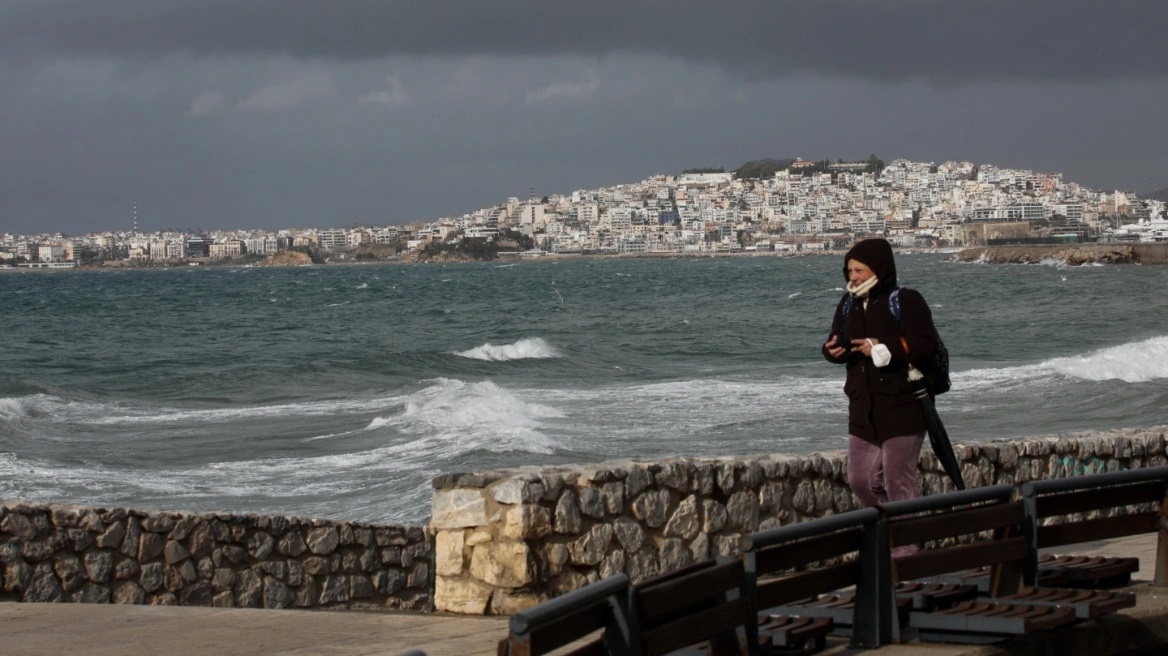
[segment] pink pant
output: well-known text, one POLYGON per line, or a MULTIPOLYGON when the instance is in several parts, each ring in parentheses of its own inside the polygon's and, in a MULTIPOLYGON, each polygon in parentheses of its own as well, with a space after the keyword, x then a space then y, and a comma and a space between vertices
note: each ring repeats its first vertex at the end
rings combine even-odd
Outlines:
MULTIPOLYGON (((888 438, 879 446, 853 436, 849 436, 848 460, 848 483, 862 505, 868 507, 881 503, 916 498, 918 494, 917 483, 917 466, 925 432, 888 438)), ((892 549, 894 558, 918 552, 916 545, 906 545, 892 549)))

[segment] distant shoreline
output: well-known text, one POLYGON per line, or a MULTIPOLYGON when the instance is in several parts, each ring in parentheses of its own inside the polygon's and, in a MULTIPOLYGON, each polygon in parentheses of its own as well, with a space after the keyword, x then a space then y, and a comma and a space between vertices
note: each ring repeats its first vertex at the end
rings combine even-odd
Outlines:
MULTIPOLYGON (((770 257, 842 256, 847 252, 838 248, 809 251, 788 251, 633 253, 549 253, 541 255, 505 254, 489 260, 465 258, 435 259, 420 260, 400 257, 371 260, 336 260, 318 263, 288 264, 265 264, 261 261, 224 261, 178 264, 162 264, 140 265, 121 262, 79 265, 75 267, 55 269, 0 267, 0 272, 34 271, 38 272, 171 269, 240 267, 257 268, 286 268, 294 266, 351 266, 375 264, 420 265, 428 264, 563 261, 582 259, 596 260, 741 258, 770 257)), ((956 261, 998 264, 1027 264, 1054 260, 1073 266, 1091 263, 1168 265, 1168 243, 1103 244, 1099 243, 1026 246, 976 246, 960 248, 898 248, 896 254, 951 254, 956 261)))

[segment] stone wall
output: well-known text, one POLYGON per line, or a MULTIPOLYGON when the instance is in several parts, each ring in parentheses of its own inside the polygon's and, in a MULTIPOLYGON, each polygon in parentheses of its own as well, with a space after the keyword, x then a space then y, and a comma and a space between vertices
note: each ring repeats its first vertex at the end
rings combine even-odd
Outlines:
MULTIPOLYGON (((712 556, 733 554, 745 533, 851 510, 857 505, 846 483, 842 451, 804 456, 611 462, 600 465, 443 475, 435 479, 430 528, 385 526, 280 517, 174 513, 17 503, 0 504, 0 601, 59 601, 281 608, 437 609, 472 614, 507 614, 620 571, 637 581, 712 556)), ((1168 427, 956 445, 969 488, 1168 464, 1165 454, 1168 427)), ((953 489, 927 446, 921 460, 921 492, 931 494, 953 489)))
MULTIPOLYGON (((767 456, 749 459, 674 459, 656 463, 624 461, 581 468, 523 469, 477 474, 452 474, 435 478, 431 527, 435 535, 435 607, 440 610, 474 614, 507 614, 618 572, 625 572, 635 581, 709 557, 736 553, 740 538, 748 532, 851 510, 857 505, 846 483, 843 452, 801 457, 767 456)), ((1165 465, 1165 427, 1108 433, 992 442, 980 445, 955 445, 968 488, 1165 465)), ((952 490, 952 485, 926 445, 921 458, 921 489, 926 494, 952 490)))
POLYGON ((273 608, 392 608, 425 610, 431 607, 433 572, 431 535, 422 528, 387 526, 278 517, 172 513, 16 503, 0 504, 0 600, 40 602, 54 601, 273 608))

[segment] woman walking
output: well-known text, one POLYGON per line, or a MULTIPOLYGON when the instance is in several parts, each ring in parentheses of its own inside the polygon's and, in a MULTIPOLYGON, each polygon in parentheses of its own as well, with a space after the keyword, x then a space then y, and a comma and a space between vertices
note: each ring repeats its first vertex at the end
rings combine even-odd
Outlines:
POLYGON ((836 308, 829 338, 821 350, 828 361, 847 366, 844 391, 848 399, 848 483, 863 506, 917 497, 917 465, 927 426, 920 405, 913 395, 912 381, 922 378, 920 370, 936 355, 937 335, 926 300, 913 289, 898 289, 896 269, 891 246, 885 239, 866 239, 855 244, 845 256, 844 274, 848 290, 836 308), (899 304, 899 320, 892 304, 899 304))

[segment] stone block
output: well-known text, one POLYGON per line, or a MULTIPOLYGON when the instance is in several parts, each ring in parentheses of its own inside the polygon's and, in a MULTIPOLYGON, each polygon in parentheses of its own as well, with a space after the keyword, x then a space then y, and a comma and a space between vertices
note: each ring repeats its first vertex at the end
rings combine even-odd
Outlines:
POLYGON ((513 505, 538 502, 545 491, 542 484, 529 481, 521 476, 513 476, 493 484, 488 490, 491 496, 499 503, 513 505))
POLYGON ((579 502, 580 512, 584 515, 595 518, 601 518, 604 514, 604 505, 601 490, 595 487, 588 486, 579 489, 579 502))
POLYGON ((100 548, 119 548, 125 536, 127 528, 121 523, 113 523, 107 527, 103 533, 95 540, 95 544, 100 548))
POLYGON ((119 604, 143 604, 146 599, 146 594, 138 584, 131 581, 124 581, 115 585, 112 591, 112 602, 119 604))
POLYGON ((492 597, 489 610, 492 615, 509 615, 532 607, 547 600, 547 595, 523 592, 517 593, 505 590, 498 590, 492 597))
POLYGON ((163 539, 156 533, 150 532, 145 532, 140 535, 138 551, 140 562, 149 562, 159 557, 162 553, 164 545, 163 539))
POLYGON ((258 561, 264 561, 270 557, 275 547, 275 540, 272 536, 265 532, 257 531, 247 540, 247 548, 252 557, 258 561))
POLYGON ((694 495, 690 495, 680 502, 665 526, 664 533, 666 537, 675 537, 687 540, 693 539, 699 531, 698 501, 694 495))
POLYGON ((435 538, 436 546, 435 569, 438 576, 457 576, 463 572, 464 559, 465 533, 461 529, 451 531, 440 531, 435 538))
POLYGON ((62 588, 52 566, 48 563, 42 563, 35 566, 31 577, 24 591, 21 600, 25 602, 59 602, 65 600, 65 592, 62 588))
POLYGON ((602 561, 614 536, 614 529, 609 524, 597 524, 590 530, 569 545, 571 561, 574 565, 587 566, 595 566, 602 561))
POLYGON ((249 569, 238 573, 234 588, 236 606, 244 608, 261 608, 263 596, 263 576, 261 571, 257 569, 249 569))
POLYGON ((427 589, 429 588, 430 574, 429 564, 424 561, 418 561, 412 567, 406 577, 406 587, 427 589))
POLYGON ((139 522, 138 517, 129 517, 126 523, 126 532, 124 537, 120 546, 120 552, 125 555, 131 558, 137 559, 140 538, 142 533, 139 522))
POLYGON ((509 508, 504 516, 503 537, 514 539, 537 539, 548 535, 552 533, 551 512, 547 508, 537 505, 525 504, 509 508))
POLYGON ((635 498, 632 503, 631 510, 634 517, 649 527, 655 528, 660 526, 666 522, 670 497, 669 490, 647 490, 635 498))
POLYGON ((659 561, 662 572, 669 572, 678 570, 692 563, 692 553, 681 539, 677 538, 670 538, 665 541, 660 550, 659 561))
POLYGON ((164 559, 168 564, 172 565, 190 557, 190 553, 179 541, 168 541, 163 550, 164 559))
MULTIPOLYGON (((197 558, 209 555, 213 552, 216 539, 216 535, 212 525, 205 521, 197 521, 190 530, 186 540, 188 550, 191 555, 197 558)), ((180 533, 177 527, 171 534, 180 533)))
POLYGON ((729 517, 725 507, 720 503, 711 499, 702 499, 702 515, 703 519, 702 532, 712 534, 721 531, 728 521, 729 517))
POLYGON ((619 517, 612 524, 615 536, 625 551, 629 553, 634 553, 638 551, 644 543, 646 538, 646 532, 638 523, 626 517, 619 517))
POLYGON ((292 557, 298 557, 308 549, 307 545, 299 531, 292 531, 285 534, 279 541, 277 549, 281 554, 292 557))
POLYGON ((84 555, 84 562, 87 578, 94 583, 104 583, 108 581, 112 572, 113 566, 113 555, 107 552, 91 552, 84 555))
POLYGON ((460 578, 454 578, 438 576, 435 582, 434 603, 436 610, 457 613, 475 615, 483 615, 487 608, 494 588, 478 581, 464 577, 460 578))
POLYGON ((563 566, 567 563, 570 556, 568 546, 561 543, 552 543, 544 545, 544 557, 548 575, 552 577, 556 576, 563 570, 563 566))
POLYGON ((312 553, 320 555, 325 555, 333 553, 340 543, 340 538, 339 533, 336 527, 331 526, 325 527, 312 528, 308 533, 306 543, 312 553))
POLYGON ((655 482, 658 487, 667 487, 682 492, 687 491, 689 480, 688 469, 686 464, 681 462, 669 462, 662 465, 660 470, 655 475, 655 482))
POLYGON ((31 540, 37 537, 38 532, 34 523, 26 516, 22 514, 13 512, 9 512, 4 515, 0 522, 0 531, 7 532, 24 541, 31 540))
POLYGON ((159 514, 157 513, 145 516, 141 520, 141 527, 146 531, 158 533, 169 532, 175 527, 176 522, 173 516, 166 514, 159 514))
MULTIPOLYGON (((206 582, 200 582, 193 585, 185 587, 182 589, 178 597, 184 606, 209 606, 213 604, 215 594, 210 584, 206 582)), ((166 599, 166 603, 173 604, 178 602, 173 600, 173 596, 168 593, 159 597, 160 601, 166 599), (170 595, 170 599, 166 598, 170 595)))
POLYGON ((651 473, 644 466, 638 465, 632 465, 628 470, 625 481, 625 497, 630 499, 636 497, 652 483, 653 478, 651 473))
POLYGON ((432 517, 429 525, 436 530, 486 526, 489 522, 487 514, 486 500, 481 490, 474 489, 435 490, 432 502, 432 517))
POLYGON ((582 528, 582 519, 576 501, 576 494, 570 489, 565 489, 557 502, 555 510, 554 529, 556 533, 567 534, 578 534, 582 528))
POLYGON ((499 541, 479 545, 473 548, 470 565, 470 572, 473 577, 494 586, 516 588, 533 581, 533 572, 530 549, 526 543, 510 541, 506 542, 499 541))
POLYGON ((142 567, 141 573, 139 577, 139 583, 145 592, 151 593, 162 587, 164 583, 164 579, 165 567, 163 563, 152 563, 142 567))
POLYGON ((263 601, 263 608, 276 609, 289 607, 295 600, 295 594, 287 585, 275 578, 270 576, 264 578, 263 601))

